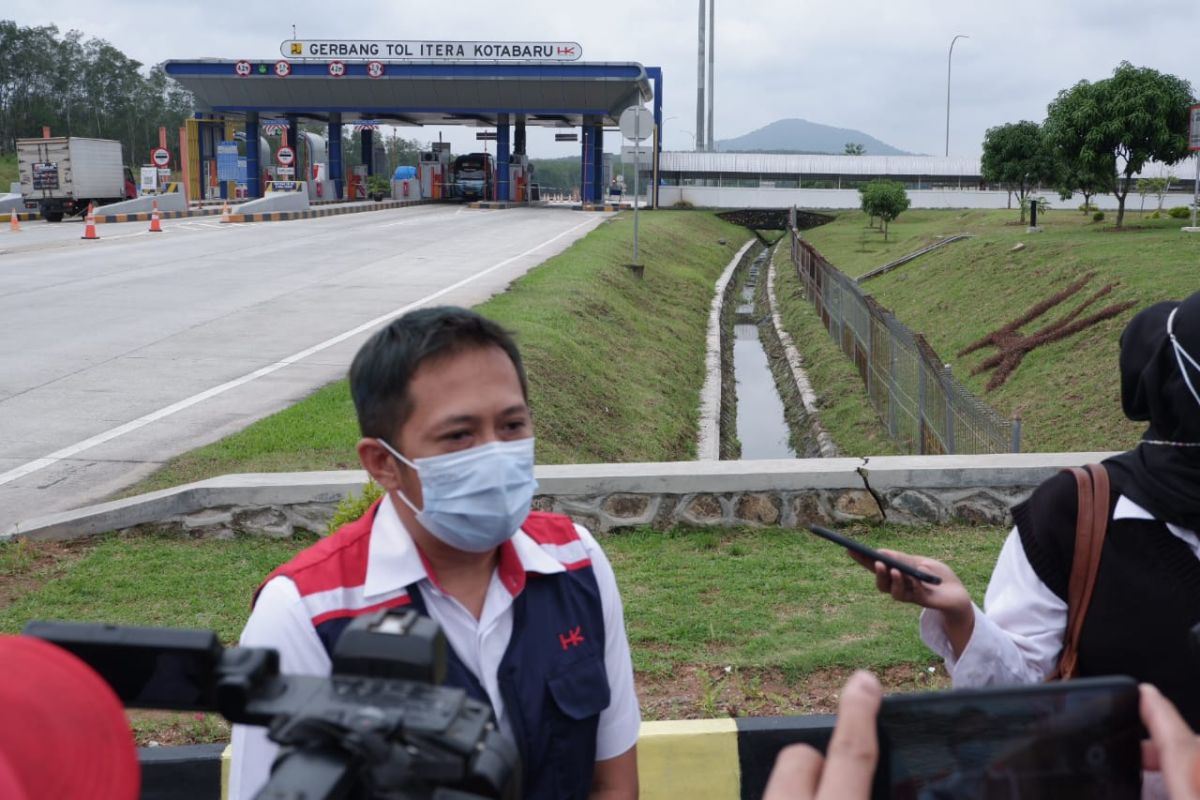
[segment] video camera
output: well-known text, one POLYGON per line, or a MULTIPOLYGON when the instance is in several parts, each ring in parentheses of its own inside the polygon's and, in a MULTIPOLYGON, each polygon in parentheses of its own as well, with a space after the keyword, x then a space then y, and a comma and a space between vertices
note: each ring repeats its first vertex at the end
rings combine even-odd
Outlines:
POLYGON ((52 643, 76 655, 106 680, 126 707, 220 712, 229 722, 268 727, 268 736, 282 747, 259 799, 306 798, 386 798, 390 800, 467 800, 471 798, 516 798, 520 796, 519 760, 515 746, 498 732, 490 706, 469 698, 464 690, 439 686, 446 673, 446 640, 438 624, 410 610, 389 609, 358 617, 350 623, 336 644, 331 677, 280 675, 278 652, 268 648, 223 647, 213 631, 31 621, 22 632, 52 643))

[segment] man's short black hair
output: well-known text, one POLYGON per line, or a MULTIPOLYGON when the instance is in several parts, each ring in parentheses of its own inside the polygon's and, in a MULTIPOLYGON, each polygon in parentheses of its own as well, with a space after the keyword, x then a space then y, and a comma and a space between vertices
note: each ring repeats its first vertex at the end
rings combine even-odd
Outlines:
POLYGON ((498 347, 508 355, 515 367, 523 395, 528 399, 527 382, 519 351, 511 335, 499 325, 470 310, 451 306, 417 309, 398 318, 376 333, 360 348, 351 365, 349 381, 362 436, 389 439, 413 412, 408 390, 412 377, 423 362, 475 348, 498 347))

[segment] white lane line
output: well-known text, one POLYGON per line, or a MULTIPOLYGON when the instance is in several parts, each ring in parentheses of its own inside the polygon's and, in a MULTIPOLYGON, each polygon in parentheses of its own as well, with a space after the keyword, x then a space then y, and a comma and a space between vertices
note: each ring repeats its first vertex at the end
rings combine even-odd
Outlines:
POLYGON ((301 351, 245 375, 196 394, 143 416, 0 474, 0 485, 6 484, 187 409, 202 402, 263 377, 329 348, 413 309, 425 304, 529 255, 567 235, 595 221, 591 219, 564 231, 545 241, 517 255, 508 258, 451 285, 301 351))

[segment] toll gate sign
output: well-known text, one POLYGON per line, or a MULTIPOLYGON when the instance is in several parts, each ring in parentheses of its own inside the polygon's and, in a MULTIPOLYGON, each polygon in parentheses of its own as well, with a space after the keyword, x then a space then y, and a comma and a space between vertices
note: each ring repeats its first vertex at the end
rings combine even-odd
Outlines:
POLYGON ((282 167, 289 167, 293 165, 295 161, 295 153, 292 147, 281 147, 277 150, 276 157, 277 163, 282 167))
POLYGON ((165 168, 169 166, 170 162, 170 154, 168 150, 160 147, 161 148, 154 148, 151 152, 151 161, 157 168, 165 168))
POLYGON ((389 61, 418 60, 422 61, 553 62, 578 61, 582 56, 582 48, 577 42, 557 41, 438 41, 416 40, 285 40, 280 47, 281 54, 288 58, 321 59, 365 59, 389 61))

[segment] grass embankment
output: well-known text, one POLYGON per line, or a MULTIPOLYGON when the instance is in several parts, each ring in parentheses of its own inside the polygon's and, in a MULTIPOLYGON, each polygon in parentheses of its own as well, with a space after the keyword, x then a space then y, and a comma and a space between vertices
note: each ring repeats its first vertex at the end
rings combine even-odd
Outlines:
POLYGON ((775 292, 783 325, 802 356, 804 369, 817 396, 819 420, 834 442, 842 456, 863 456, 897 454, 901 452, 892 441, 867 398, 861 379, 852 361, 844 356, 826 330, 811 304, 803 295, 802 285, 791 260, 789 240, 783 239, 773 252, 776 273, 775 292))
MULTIPOLYGON (((525 361, 538 440, 538 463, 576 463, 687 460, 694 457, 700 388, 704 378, 705 333, 715 279, 751 234, 706 212, 653 212, 641 214, 639 244, 646 277, 637 280, 625 266, 631 256, 632 216, 621 214, 518 280, 506 291, 476 308, 515 333, 525 361)), ((126 494, 139 493, 227 473, 357 468, 354 445, 359 435, 346 380, 325 387, 303 401, 222 440, 179 457, 126 494)))
MULTIPOLYGON (((1022 413, 1024 451, 1121 450, 1135 443, 1143 428, 1126 420, 1120 410, 1117 361, 1119 333, 1137 310, 1160 300, 1183 298, 1197 290, 1196 266, 1200 259, 1200 237, 1179 232, 1185 221, 1129 214, 1126 229, 1118 231, 1108 222, 1095 223, 1079 212, 1062 210, 1039 216, 1042 233, 1028 234, 1014 211, 909 211, 892 225, 890 243, 868 229, 862 213, 844 213, 833 223, 805 232, 804 236, 841 270, 854 277, 929 243, 938 236, 968 231, 976 237, 945 247, 864 284, 864 288, 913 330, 924 334, 958 379, 1004 416, 1022 413), (1020 330, 1026 335, 1062 318, 1107 283, 1118 282, 1114 290, 1083 312, 1084 317, 1112 304, 1133 300, 1135 307, 1068 338, 1033 349, 1003 385, 993 391, 984 391, 991 372, 971 376, 972 370, 997 350, 990 346, 961 358, 957 353, 1062 290, 1089 271, 1096 275, 1080 292, 1020 330)), ((876 418, 864 403, 865 415, 853 428, 876 418)), ((816 378, 817 392, 832 392, 816 378)))
MULTIPOLYGON (((940 670, 928 672, 937 661, 918 640, 915 607, 899 605, 875 593, 873 579, 836 548, 803 533, 781 529, 636 531, 600 537, 620 583, 641 699, 647 719, 739 714, 756 715, 833 710, 842 679, 854 666, 878 669, 891 689, 908 689, 945 684, 940 670)), ((0 631, 13 634, 34 618, 215 629, 225 644, 233 644, 248 614, 250 592, 271 569, 314 540, 311 536, 282 540, 240 537, 227 542, 145 534, 103 537, 69 545, 23 541, 0 544, 0 631)), ((975 597, 980 600, 1005 531, 979 528, 909 528, 885 526, 855 529, 852 534, 872 545, 924 553, 951 562, 975 597)), ((219 739, 227 734, 223 725, 191 715, 138 714, 135 719, 141 738, 170 742, 219 739)))

